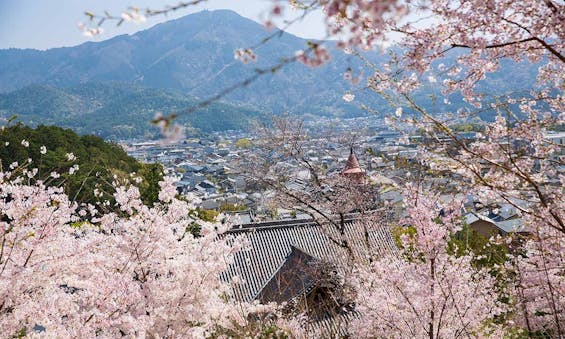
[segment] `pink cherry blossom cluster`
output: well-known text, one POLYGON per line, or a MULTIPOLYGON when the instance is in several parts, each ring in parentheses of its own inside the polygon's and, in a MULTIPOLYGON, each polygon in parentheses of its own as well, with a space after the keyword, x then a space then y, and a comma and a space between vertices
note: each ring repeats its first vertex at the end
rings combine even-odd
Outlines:
MULTIPOLYGON (((509 271, 516 274, 516 278, 512 285, 512 290, 516 303, 517 324, 531 332, 551 330, 557 336, 562 335, 564 330, 563 325, 565 321, 565 280, 563 276, 563 272, 565 265, 565 237, 563 233, 549 227, 541 220, 531 216, 526 216, 527 223, 533 230, 534 238, 528 240, 523 247, 526 252, 522 255, 514 257, 512 261, 508 263, 509 271)), ((565 216, 561 208, 561 219, 565 216)))
POLYGON ((346 37, 342 44, 344 46, 353 46, 368 49, 372 48, 385 37, 384 33, 389 30, 389 26, 391 21, 399 19, 408 14, 410 1, 387 0, 383 1, 365 0, 348 1, 340 0, 320 0, 319 2, 324 8, 329 31, 333 35, 342 35, 346 37))
POLYGON ((236 49, 234 53, 234 57, 235 59, 240 61, 245 64, 257 61, 257 55, 251 49, 247 48, 238 48, 240 49, 236 49))
POLYGON ((354 74, 352 69, 350 68, 349 67, 343 75, 343 78, 348 81, 353 85, 360 83, 363 78, 363 72, 362 70, 357 73, 358 74, 354 74))
MULTIPOLYGON (((378 83, 380 88, 398 88, 405 93, 416 89, 421 78, 426 72, 430 72, 435 83, 439 79, 445 94, 460 92, 466 101, 480 108, 485 95, 476 91, 476 85, 489 74, 498 70, 502 59, 509 58, 518 61, 541 62, 538 77, 540 87, 562 88, 565 77, 565 27, 564 3, 555 0, 531 1, 492 0, 488 1, 466 0, 458 2, 443 0, 410 1, 390 0, 385 1, 367 0, 318 0, 319 5, 323 7, 329 34, 339 39, 338 46, 348 50, 357 48, 372 49, 393 38, 401 50, 392 51, 401 69, 416 72, 417 77, 406 72, 400 73, 386 69, 386 65, 381 65, 369 79, 369 85, 378 83), (432 62, 444 57, 453 49, 466 50, 450 65, 442 65, 436 69, 432 62)), ((563 94, 559 94, 546 100, 556 112, 562 111, 564 104, 563 94)), ((311 63, 314 67, 320 63, 311 63)))
POLYGON ((285 7, 279 3, 283 1, 273 1, 273 3, 270 9, 266 15, 266 18, 262 19, 261 20, 261 21, 267 30, 271 30, 275 28, 276 28, 276 26, 274 22, 274 20, 283 16, 285 7))
MULTIPOLYGON (((559 337, 565 333, 562 325, 565 306, 564 290, 565 280, 563 273, 565 246, 565 197, 564 192, 565 176, 560 172, 563 165, 563 147, 551 140, 547 129, 564 123, 563 114, 556 115, 547 111, 549 105, 541 104, 543 97, 509 99, 503 104, 493 104, 492 108, 500 113, 491 124, 486 125, 473 141, 466 141, 461 139, 449 129, 449 125, 430 115, 424 115, 422 121, 414 122, 416 126, 427 127, 426 131, 437 140, 446 140, 426 147, 424 161, 428 163, 438 160, 449 163, 449 169, 461 177, 458 190, 477 197, 481 202, 487 204, 503 202, 516 208, 523 223, 523 230, 516 230, 529 234, 522 241, 521 249, 508 258, 505 274, 510 291, 512 315, 511 321, 530 333, 541 331, 559 337), (527 118, 519 119, 508 112, 508 105, 514 105, 527 118)), ((521 236, 515 235, 508 240, 512 243, 521 236)))
POLYGON ((174 122, 177 115, 165 116, 160 112, 156 113, 152 122, 159 128, 161 133, 161 137, 160 142, 163 144, 174 144, 179 142, 186 138, 184 126, 174 122))
POLYGON ((308 66, 315 67, 319 66, 327 62, 331 57, 328 51, 324 46, 317 44, 311 43, 311 50, 300 50, 295 53, 296 60, 308 66))
POLYGON ((563 165, 560 159, 560 147, 546 138, 546 126, 550 126, 559 120, 541 113, 533 101, 523 101, 521 110, 529 113, 529 118, 511 126, 505 118, 499 116, 494 123, 485 130, 484 138, 473 143, 458 157, 460 171, 473 186, 472 190, 484 196, 485 201, 504 201, 514 204, 514 201, 528 201, 528 205, 515 205, 520 210, 526 228, 531 234, 524 244, 524 255, 515 255, 509 263, 517 278, 511 284, 516 302, 516 311, 518 323, 530 331, 538 331, 549 330, 558 335, 565 333, 562 326, 565 307, 565 279, 563 275, 565 244, 565 198, 563 192, 565 177, 558 172, 558 167, 563 165))
POLYGON ((250 312, 265 311, 265 306, 239 304, 231 297, 229 285, 219 277, 232 261, 233 253, 248 246, 244 239, 217 236, 229 226, 199 221, 201 231, 199 237, 188 232, 188 226, 195 221, 187 212, 193 207, 190 202, 175 199, 173 180, 165 179, 161 184, 160 202, 149 208, 140 201, 139 190, 134 187, 116 187, 115 200, 122 212, 101 214, 95 206, 80 207, 69 199, 59 187, 47 187, 41 180, 32 185, 8 172, 1 172, 0 177, 0 324, 3 335, 11 336, 41 334, 51 337, 108 337, 121 336, 144 337, 206 337, 218 332, 241 328, 247 324, 250 312))
POLYGON ((405 222, 416 230, 415 236, 403 236, 402 241, 404 246, 402 255, 381 257, 368 264, 358 266, 354 275, 354 279, 358 293, 356 303, 361 316, 352 323, 352 331, 356 337, 385 337, 406 338, 474 336, 493 336, 500 335, 500 328, 490 320, 506 310, 505 306, 497 300, 497 295, 494 289, 495 280, 486 270, 473 267, 471 254, 458 256, 448 253, 447 246, 451 234, 462 225, 459 216, 460 204, 455 201, 447 205, 440 204, 436 196, 423 194, 409 186, 406 192, 407 216, 405 222))

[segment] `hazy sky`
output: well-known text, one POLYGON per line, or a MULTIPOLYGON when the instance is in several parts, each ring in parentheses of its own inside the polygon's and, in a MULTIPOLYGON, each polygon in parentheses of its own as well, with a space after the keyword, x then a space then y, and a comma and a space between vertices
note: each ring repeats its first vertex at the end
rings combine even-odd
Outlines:
MULTIPOLYGON (((129 6, 134 6, 142 8, 162 9, 168 4, 176 4, 179 0, 27 0, 0 0, 0 49, 14 47, 44 49, 55 47, 76 45, 93 39, 82 36, 77 24, 87 20, 83 13, 87 10, 98 13, 108 10, 113 14, 118 15, 129 6)), ((262 14, 267 12, 271 4, 271 0, 210 0, 205 3, 173 13, 167 17, 161 16, 148 19, 146 23, 141 24, 125 23, 118 28, 112 23, 103 24, 104 34, 93 40, 102 40, 107 39, 115 35, 131 33, 148 28, 158 23, 204 9, 231 9, 246 17, 258 21, 262 14)), ((289 31, 294 34, 306 38, 323 38, 325 33, 321 13, 314 13, 302 21, 295 24, 289 31)))

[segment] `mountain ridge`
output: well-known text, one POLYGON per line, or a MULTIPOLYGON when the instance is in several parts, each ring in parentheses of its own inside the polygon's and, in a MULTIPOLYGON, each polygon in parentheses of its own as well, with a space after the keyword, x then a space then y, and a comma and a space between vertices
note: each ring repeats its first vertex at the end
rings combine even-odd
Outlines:
MULTIPOLYGON (((146 87, 179 89, 195 97, 207 97, 254 74, 256 68, 268 68, 276 64, 283 57, 292 56, 296 50, 306 48, 306 41, 286 32, 256 49, 259 59, 257 63, 245 65, 233 58, 234 49, 256 45, 271 34, 259 24, 228 10, 197 12, 130 35, 121 35, 99 42, 88 42, 76 46, 51 49, 46 51, 30 50, 0 50, 0 92, 6 93, 34 83, 42 83, 60 87, 69 86, 87 82, 102 82, 111 81, 130 82, 146 87)), ((318 83, 334 83, 343 93, 348 87, 341 77, 335 62, 313 70, 301 64, 293 64, 279 71, 276 76, 269 74, 263 76, 248 88, 252 91, 237 90, 227 96, 226 100, 249 103, 262 109, 282 111, 307 108, 299 97, 306 90, 312 93, 325 92, 317 87, 318 83), (275 92, 283 89, 289 91, 288 95, 275 92), (254 90, 259 95, 249 94, 254 90)), ((315 95, 308 101, 307 106, 327 106, 328 99, 337 100, 341 95, 326 92, 323 96, 315 95)))
MULTIPOLYGON (((306 48, 308 41, 285 32, 264 44, 259 43, 272 34, 261 25, 230 10, 201 11, 155 25, 148 29, 131 34, 124 34, 99 42, 88 42, 72 47, 63 47, 46 50, 16 49, 0 50, 0 90, 3 99, 0 103, 0 110, 5 118, 11 112, 19 114, 23 121, 65 123, 67 128, 76 123, 68 119, 92 115, 91 106, 98 104, 84 96, 73 96, 77 88, 87 89, 94 84, 105 84, 112 87, 112 95, 119 95, 116 86, 124 86, 124 92, 118 98, 119 105, 106 102, 101 112, 106 116, 114 106, 114 113, 136 118, 136 111, 142 111, 145 118, 158 109, 164 112, 180 112, 200 101, 214 96, 221 91, 255 75, 258 69, 268 69, 280 62, 281 58, 291 56, 298 50, 306 48), (234 51, 238 48, 258 45, 255 51, 258 56, 257 62, 246 64, 234 59, 234 51), (171 105, 152 103, 145 109, 134 102, 124 102, 123 95, 143 101, 139 94, 142 87, 151 98, 160 98, 171 105), (36 84, 47 85, 54 88, 45 88, 46 93, 32 92, 25 98, 19 91, 36 84), (32 107, 42 107, 39 99, 48 100, 43 113, 32 107), (22 108, 15 106, 13 102, 23 102, 22 108), (124 112, 126 106, 137 110, 124 112), (176 97, 171 102, 169 95, 176 97)), ((351 117, 367 114, 358 103, 384 110, 391 108, 369 90, 360 86, 354 89, 356 100, 352 103, 345 102, 340 98, 353 87, 342 76, 347 67, 357 71, 362 65, 361 61, 338 50, 332 50, 332 60, 320 67, 310 68, 299 63, 288 64, 273 74, 268 71, 248 86, 237 88, 223 97, 221 104, 238 113, 231 117, 213 109, 206 112, 216 115, 211 120, 218 120, 220 116, 226 118, 226 128, 248 124, 248 119, 283 113, 319 115, 337 117, 351 117), (236 120, 241 118, 247 122, 239 124, 236 120)), ((523 72, 509 72, 502 70, 499 76, 489 77, 490 84, 503 90, 531 78, 529 67, 523 72)), ((374 52, 367 54, 369 60, 382 60, 387 57, 374 52)), ((424 99, 434 92, 425 89, 416 94, 424 99)), ((208 128, 201 124, 197 127, 214 131, 218 126, 208 128)), ((436 109, 438 104, 430 104, 425 108, 436 109)), ((90 128, 98 131, 99 125, 90 128)), ((458 105, 464 103, 452 99, 458 105)))

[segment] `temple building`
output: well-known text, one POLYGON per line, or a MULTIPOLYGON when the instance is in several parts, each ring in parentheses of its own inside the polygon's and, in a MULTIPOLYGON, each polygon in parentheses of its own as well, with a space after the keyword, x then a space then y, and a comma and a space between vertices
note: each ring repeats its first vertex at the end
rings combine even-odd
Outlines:
MULTIPOLYGON (((234 260, 222 277, 228 282, 237 277, 238 284, 232 285, 232 296, 236 299, 245 302, 277 303, 285 305, 282 313, 306 316, 303 327, 311 337, 334 338, 348 337, 348 322, 357 315, 346 278, 353 262, 371 257, 379 257, 396 253, 396 247, 388 226, 377 219, 367 218, 365 214, 359 212, 359 204, 356 199, 351 201, 343 214, 329 215, 333 222, 316 220, 311 218, 303 219, 283 220, 237 225, 222 236, 229 237, 245 237, 250 243, 249 249, 235 254, 234 260)), ((339 199, 342 194, 347 201, 352 193, 372 185, 363 185, 366 176, 352 148, 343 170, 338 172, 335 179, 345 178, 347 180, 335 180, 340 189, 332 189, 339 199)))
POLYGON ((349 300, 340 298, 340 279, 344 274, 344 268, 351 264, 352 257, 363 258, 369 254, 379 257, 396 251, 393 239, 387 227, 378 223, 369 223, 352 215, 346 219, 343 233, 329 225, 321 225, 310 219, 304 220, 286 220, 240 225, 227 232, 224 236, 245 236, 250 244, 249 250, 236 253, 234 260, 222 277, 228 281, 237 276, 240 283, 233 285, 233 297, 241 301, 248 302, 252 301, 286 303, 285 313, 306 314, 309 320, 303 326, 315 337, 347 337, 347 324, 355 314, 354 307, 349 300), (338 240, 346 240, 349 245, 349 251, 338 244, 338 240))

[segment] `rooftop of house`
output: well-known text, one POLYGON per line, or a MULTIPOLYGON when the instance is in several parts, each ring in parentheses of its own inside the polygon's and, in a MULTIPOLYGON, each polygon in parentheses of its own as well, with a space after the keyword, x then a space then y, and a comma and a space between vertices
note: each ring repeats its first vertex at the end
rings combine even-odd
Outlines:
POLYGON ((487 222, 491 224, 499 230, 503 232, 503 234, 514 233, 521 233, 528 232, 528 229, 521 218, 517 218, 504 220, 503 219, 495 220, 487 216, 474 212, 465 214, 465 222, 472 227, 477 222, 482 221, 487 222))
MULTIPOLYGON (((351 257, 348 250, 339 244, 340 240, 348 243, 353 257, 366 259, 368 255, 381 256, 388 254, 396 255, 397 250, 388 227, 373 222, 352 217, 347 219, 343 236, 334 226, 316 224, 312 219, 298 220, 291 220, 241 225, 225 233, 224 237, 245 236, 251 245, 248 250, 236 253, 233 262, 223 276, 227 282, 237 276, 242 283, 232 285, 235 299, 248 302, 255 300, 266 302, 294 302, 313 295, 319 297, 318 292, 323 286, 319 282, 324 267, 334 267, 338 270, 343 270, 350 262, 351 257)), ((310 326, 326 333, 346 335, 346 324, 353 315, 354 310, 344 311, 340 313, 326 312, 322 305, 319 311, 312 315, 310 326)), ((324 335, 329 338, 335 335, 324 335)))

